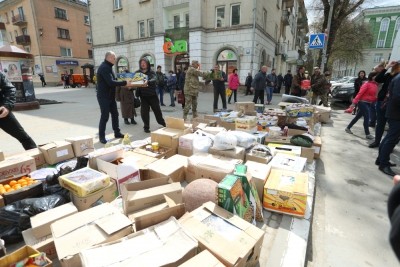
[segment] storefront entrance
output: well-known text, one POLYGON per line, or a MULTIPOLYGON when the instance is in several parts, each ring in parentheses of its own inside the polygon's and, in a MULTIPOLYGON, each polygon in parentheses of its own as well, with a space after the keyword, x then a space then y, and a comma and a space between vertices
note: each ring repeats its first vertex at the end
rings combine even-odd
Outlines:
POLYGON ((236 53, 233 50, 227 49, 220 52, 217 58, 217 64, 221 67, 219 68, 227 74, 229 74, 228 75, 232 73, 235 68, 238 68, 238 64, 237 57, 236 53))
POLYGON ((189 54, 185 53, 186 54, 181 54, 176 56, 175 58, 174 65, 174 70, 176 74, 178 70, 179 70, 183 71, 185 67, 189 67, 190 63, 190 59, 189 54))
POLYGON ((121 73, 125 71, 126 70, 130 71, 129 70, 129 63, 127 59, 128 58, 122 57, 121 57, 117 60, 117 64, 116 69, 117 73, 121 73))

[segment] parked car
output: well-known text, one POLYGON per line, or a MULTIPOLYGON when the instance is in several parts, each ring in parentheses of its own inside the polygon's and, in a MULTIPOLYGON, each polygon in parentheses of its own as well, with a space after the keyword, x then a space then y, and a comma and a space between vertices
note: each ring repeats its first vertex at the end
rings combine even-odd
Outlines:
POLYGON ((347 76, 339 80, 335 82, 336 81, 331 81, 331 86, 330 90, 332 91, 333 90, 337 87, 343 85, 351 84, 354 85, 354 81, 358 78, 357 77, 347 76))
POLYGON ((337 86, 333 89, 331 90, 332 98, 333 100, 340 101, 350 102, 350 104, 353 100, 353 95, 355 91, 354 85, 354 81, 353 83, 345 83, 337 86))

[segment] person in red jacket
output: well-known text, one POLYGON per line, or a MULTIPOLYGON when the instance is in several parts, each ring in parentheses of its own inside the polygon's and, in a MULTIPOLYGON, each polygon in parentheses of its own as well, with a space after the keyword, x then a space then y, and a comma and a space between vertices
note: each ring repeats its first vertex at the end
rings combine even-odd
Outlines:
POLYGON ((377 72, 371 72, 368 76, 368 81, 362 85, 359 92, 353 101, 352 106, 358 105, 358 109, 356 115, 350 123, 345 130, 347 133, 352 134, 351 127, 362 117, 365 119, 363 124, 365 133, 367 139, 375 139, 370 133, 369 128, 369 114, 370 106, 376 102, 377 100, 378 83, 374 80, 377 75, 377 72))
POLYGON ((240 84, 239 78, 237 73, 237 69, 234 69, 232 74, 229 76, 228 81, 228 86, 232 92, 228 99, 228 104, 232 104, 231 103, 232 94, 234 95, 234 101, 236 104, 237 100, 237 91, 240 84))

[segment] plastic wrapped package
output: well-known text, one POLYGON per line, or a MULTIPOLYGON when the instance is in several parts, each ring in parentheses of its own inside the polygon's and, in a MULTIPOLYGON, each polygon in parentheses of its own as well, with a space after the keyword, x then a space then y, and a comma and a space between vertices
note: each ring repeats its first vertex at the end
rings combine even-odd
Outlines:
POLYGON ((215 135, 208 133, 202 130, 198 130, 194 132, 194 135, 197 136, 201 136, 211 138, 209 139, 213 140, 215 139, 215 135))
POLYGON ((242 147, 246 149, 250 148, 252 146, 256 143, 257 143, 257 139, 256 136, 253 135, 246 132, 240 131, 231 131, 228 133, 232 134, 236 137, 237 141, 237 146, 242 147))
POLYGON ((209 147, 210 149, 213 144, 213 140, 209 137, 207 136, 195 135, 193 141, 193 153, 197 153, 201 152, 204 153, 208 153, 209 147))
POLYGON ((213 148, 217 149, 218 150, 227 150, 234 149, 237 145, 237 139, 235 135, 230 132, 220 132, 215 136, 213 148))

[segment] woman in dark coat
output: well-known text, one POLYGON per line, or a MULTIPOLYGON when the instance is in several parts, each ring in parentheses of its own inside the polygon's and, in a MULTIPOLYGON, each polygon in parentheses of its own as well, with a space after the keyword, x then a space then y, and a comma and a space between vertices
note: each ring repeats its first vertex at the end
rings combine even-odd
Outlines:
POLYGON ((124 119, 124 123, 128 125, 132 124, 136 125, 137 124, 134 117, 136 117, 137 116, 136 111, 134 107, 134 93, 132 89, 127 87, 117 87, 116 90, 116 100, 120 102, 121 108, 122 118, 124 119))

